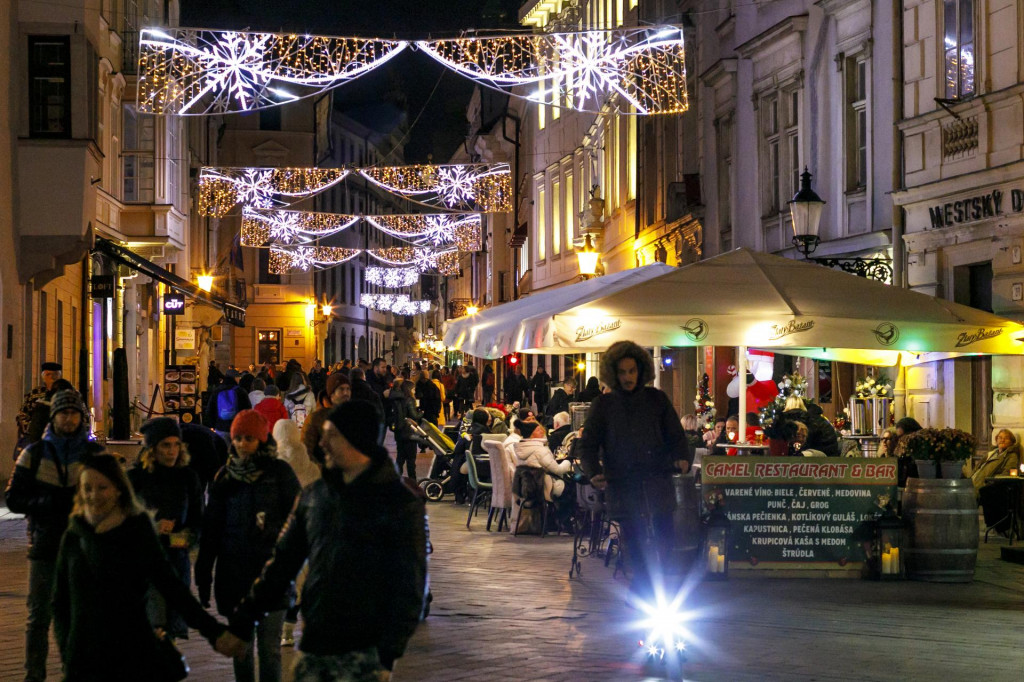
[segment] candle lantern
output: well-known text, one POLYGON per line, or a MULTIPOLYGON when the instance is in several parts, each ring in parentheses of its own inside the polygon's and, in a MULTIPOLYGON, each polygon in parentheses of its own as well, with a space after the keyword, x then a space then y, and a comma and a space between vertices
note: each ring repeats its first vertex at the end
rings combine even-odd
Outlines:
POLYGON ((713 509, 703 520, 705 541, 704 546, 704 555, 706 563, 705 579, 724 580, 728 578, 728 562, 727 558, 730 535, 730 522, 726 514, 720 509, 713 509))
POLYGON ((902 549, 903 521, 892 512, 887 510, 874 522, 873 554, 871 564, 873 577, 878 580, 898 580, 904 577, 902 549))

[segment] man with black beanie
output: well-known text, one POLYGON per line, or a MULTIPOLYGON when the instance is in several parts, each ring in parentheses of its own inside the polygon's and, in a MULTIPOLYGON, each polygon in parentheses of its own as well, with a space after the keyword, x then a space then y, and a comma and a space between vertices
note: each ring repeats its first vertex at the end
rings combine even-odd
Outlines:
POLYGON ((401 656, 422 615, 427 582, 425 507, 423 501, 403 484, 387 452, 378 442, 382 414, 373 404, 353 399, 333 409, 323 425, 321 443, 325 456, 323 477, 304 490, 277 543, 272 559, 231 618, 231 632, 243 638, 252 636, 253 626, 283 595, 308 558, 309 572, 301 605, 305 627, 299 647, 303 654, 294 671, 296 679, 388 679, 395 660, 401 656))

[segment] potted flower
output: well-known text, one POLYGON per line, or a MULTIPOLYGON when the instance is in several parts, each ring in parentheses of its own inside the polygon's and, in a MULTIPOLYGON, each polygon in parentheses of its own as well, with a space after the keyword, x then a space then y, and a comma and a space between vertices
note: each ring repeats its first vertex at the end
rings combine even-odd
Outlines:
POLYGON ((972 435, 961 430, 952 428, 937 429, 933 428, 926 428, 910 434, 905 437, 904 453, 915 460, 920 478, 933 478, 956 479, 961 478, 961 470, 965 460, 971 458, 976 441, 972 435))

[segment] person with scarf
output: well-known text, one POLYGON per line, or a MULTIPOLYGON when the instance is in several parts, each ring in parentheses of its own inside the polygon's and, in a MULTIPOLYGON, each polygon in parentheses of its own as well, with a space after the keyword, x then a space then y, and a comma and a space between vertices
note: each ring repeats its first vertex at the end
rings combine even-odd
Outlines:
POLYGON ((253 623, 262 620, 281 600, 305 561, 309 560, 309 576, 300 609, 305 625, 299 647, 302 654, 294 670, 295 682, 388 680, 395 660, 401 657, 424 611, 427 581, 425 504, 421 498, 402 482, 386 450, 376 442, 382 418, 375 405, 353 399, 333 409, 323 427, 320 441, 326 456, 322 479, 304 489, 269 561, 230 620, 230 632, 244 640, 252 637, 253 623))
POLYGON ((6 490, 6 503, 9 511, 27 515, 29 540, 28 616, 26 622, 26 682, 41 682, 46 679, 46 665, 49 643, 49 629, 53 614, 51 600, 59 546, 72 509, 75 491, 83 461, 104 449, 90 440, 86 408, 79 394, 74 389, 56 392, 50 401, 50 420, 42 439, 21 452, 6 490))
POLYGON ((995 476, 1008 476, 1010 471, 1018 470, 1021 463, 1021 448, 1015 435, 1008 429, 1001 429, 996 435, 995 446, 975 468, 969 459, 962 468, 963 477, 970 478, 975 488, 979 503, 982 507, 986 526, 1004 533, 1010 531, 1010 505, 1012 497, 1010 489, 1001 481, 990 482, 995 476))
MULTIPOLYGON (((230 615, 273 552, 274 544, 300 492, 299 482, 289 463, 277 458, 276 449, 270 442, 267 421, 255 410, 244 410, 237 415, 231 425, 231 443, 228 462, 217 475, 209 491, 209 497, 195 569, 195 580, 200 600, 204 606, 209 606, 212 584, 219 614, 230 615)), ((254 647, 258 653, 260 682, 281 682, 281 655, 280 646, 286 609, 291 604, 286 595, 281 595, 255 629, 256 642, 246 647, 243 655, 234 661, 235 681, 252 682, 255 678, 254 647)))
MULTIPOLYGON (((147 420, 141 427, 145 445, 134 468, 128 474, 133 489, 140 500, 153 515, 160 541, 179 578, 187 588, 190 584, 191 568, 189 552, 198 539, 201 527, 204 505, 201 482, 197 473, 189 467, 190 455, 182 439, 182 433, 177 421, 167 416, 147 420)), ((148 609, 152 626, 162 628, 171 638, 187 638, 187 627, 181 616, 170 608, 157 590, 151 590, 148 599, 148 609)))
POLYGON ((62 540, 57 561, 53 602, 56 637, 61 654, 65 682, 128 682, 179 679, 167 666, 157 634, 146 616, 146 593, 154 589, 222 654, 231 655, 231 639, 225 627, 204 611, 181 580, 162 549, 152 520, 137 499, 117 457, 100 453, 84 459, 68 528, 62 540))

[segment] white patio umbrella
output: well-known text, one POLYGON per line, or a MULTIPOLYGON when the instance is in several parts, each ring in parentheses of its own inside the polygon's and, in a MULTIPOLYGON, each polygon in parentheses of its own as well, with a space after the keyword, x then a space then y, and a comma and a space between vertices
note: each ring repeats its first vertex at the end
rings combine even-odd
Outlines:
MULTIPOLYGON (((646 347, 739 346, 738 371, 745 374, 745 348, 752 347, 821 359, 887 366, 969 355, 1022 353, 1024 325, 977 309, 813 264, 745 249, 739 249, 680 269, 658 264, 618 273, 541 293, 448 323, 445 344, 479 357, 496 358, 512 352, 565 353, 602 351, 615 341, 627 339, 646 347)), ((745 417, 745 391, 741 391, 740 417, 745 417)))

